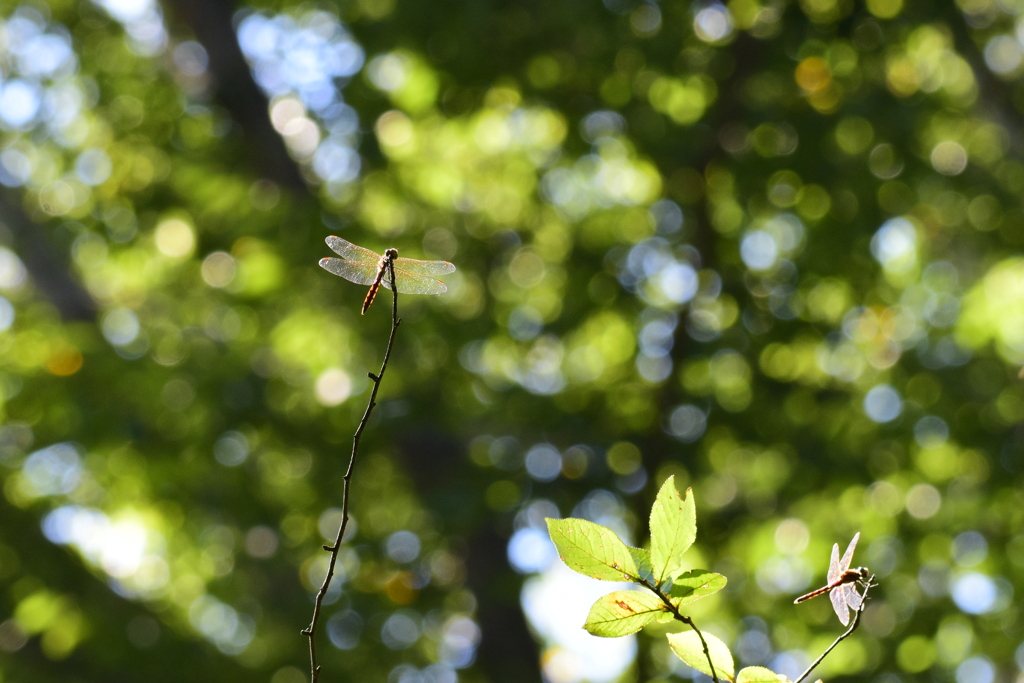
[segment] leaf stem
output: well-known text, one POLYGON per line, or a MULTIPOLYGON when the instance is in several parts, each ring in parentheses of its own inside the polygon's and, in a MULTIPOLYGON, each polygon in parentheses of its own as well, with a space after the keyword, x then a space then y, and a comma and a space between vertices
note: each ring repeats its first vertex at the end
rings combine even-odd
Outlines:
POLYGON ((311 676, 311 683, 317 683, 321 667, 318 663, 315 638, 324 599, 328 591, 335 569, 342 541, 349 518, 348 512, 350 483, 357 457, 360 438, 366 426, 371 413, 376 404, 376 397, 389 361, 396 333, 401 321, 398 317, 397 298, 398 293, 395 284, 394 260, 389 258, 386 263, 393 296, 392 325, 389 339, 379 373, 367 373, 373 384, 368 404, 353 437, 353 445, 347 469, 343 479, 342 506, 342 517, 336 537, 332 545, 322 545, 323 549, 330 553, 328 570, 321 586, 316 595, 314 610, 310 625, 300 632, 309 638, 311 676))
POLYGON ((655 585, 650 582, 644 577, 639 577, 640 584, 652 591, 661 599, 668 609, 674 616, 675 619, 687 625, 696 632, 701 642, 705 656, 709 665, 710 670, 713 683, 719 683, 719 682, 709 649, 702 633, 695 624, 691 617, 683 615, 675 605, 671 601, 668 596, 655 585))
POLYGON ((860 618, 866 606, 869 590, 877 584, 874 583, 875 575, 872 575, 865 584, 860 607, 854 613, 853 619, 848 629, 835 640, 808 668, 800 677, 796 679, 793 683, 800 683, 806 679, 812 672, 837 645, 853 633, 859 624, 860 618))

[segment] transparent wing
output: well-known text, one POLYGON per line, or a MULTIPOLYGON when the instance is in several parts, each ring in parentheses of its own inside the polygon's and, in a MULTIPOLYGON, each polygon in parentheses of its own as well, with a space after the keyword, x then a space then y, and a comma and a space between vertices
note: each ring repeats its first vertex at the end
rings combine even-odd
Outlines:
POLYGON ((411 259, 399 257, 395 261, 395 267, 410 274, 435 278, 454 272, 456 269, 452 263, 443 261, 427 261, 411 259))
POLYGON ((852 557, 860 535, 858 531, 853 538, 850 543, 840 562, 839 573, 840 574, 844 573, 848 568, 849 570, 852 561, 852 557))
POLYGON ((353 244, 337 236, 328 236, 325 240, 327 244, 333 251, 347 260, 363 263, 372 264, 375 268, 382 256, 370 250, 353 244))
POLYGON ((847 590, 852 588, 852 584, 844 584, 833 589, 830 593, 830 598, 834 609, 841 623, 845 626, 849 623, 849 615, 847 597, 847 590))
MULTIPOLYGON (((361 263, 349 260, 328 257, 320 260, 319 265, 326 270, 351 282, 362 285, 369 285, 374 283, 378 270, 378 264, 361 263)), ((399 280, 399 292, 405 291, 401 288, 401 283, 399 280)), ((396 278, 398 274, 396 270, 396 278)))
POLYGON ((840 569, 839 550, 838 544, 834 544, 827 576, 827 583, 830 584, 834 583, 841 575, 843 570, 840 569))
MULTIPOLYGON (((419 276, 400 269, 395 265, 395 283, 399 293, 433 295, 441 294, 447 291, 446 285, 438 280, 419 276)), ((390 275, 386 271, 381 282, 386 288, 391 289, 390 275)), ((397 263, 403 259, 398 259, 397 263)))
POLYGON ((846 594, 846 602, 850 607, 851 609, 856 610, 860 608, 862 603, 862 595, 857 589, 857 584, 853 583, 843 586, 847 589, 846 594))

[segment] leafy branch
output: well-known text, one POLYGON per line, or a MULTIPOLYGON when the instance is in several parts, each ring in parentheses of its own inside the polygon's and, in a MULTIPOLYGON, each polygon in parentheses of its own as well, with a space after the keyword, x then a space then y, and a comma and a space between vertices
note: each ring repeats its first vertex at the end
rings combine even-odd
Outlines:
MULTIPOLYGON (((719 683, 715 669, 713 658, 704 635, 697 627, 692 618, 682 614, 677 605, 673 603, 669 596, 662 592, 657 585, 642 579, 641 584, 656 594, 662 601, 665 607, 673 616, 676 620, 690 627, 700 640, 701 648, 707 661, 711 676, 714 682, 719 683)), ((711 581, 700 586, 706 590, 712 588, 711 581)), ((721 586, 724 587, 724 576, 721 586)), ((715 591, 721 587, 714 587, 715 591)), ((670 645, 673 640, 670 638, 670 645)))
MULTIPOLYGON (((710 676, 715 683, 789 683, 787 678, 764 667, 754 666, 735 672, 734 659, 727 645, 713 634, 698 629, 692 618, 682 611, 686 605, 722 590, 726 585, 727 577, 702 569, 685 569, 678 560, 694 542, 696 535, 696 512, 691 488, 681 497, 675 486, 673 477, 669 477, 662 486, 652 507, 650 518, 650 550, 629 547, 610 529, 583 519, 547 519, 549 534, 563 562, 574 571, 599 580, 634 582, 646 590, 615 591, 598 599, 591 607, 584 628, 594 636, 619 637, 637 632, 653 621, 664 624, 675 619, 691 630, 666 635, 671 650, 686 664, 710 676)), ((864 607, 862 602, 848 631, 839 637, 795 683, 801 683, 832 650, 856 628, 864 607)), ((863 600, 874 583, 872 576, 865 584, 863 600)))
POLYGON ((300 632, 309 638, 311 673, 311 683, 317 683, 320 671, 316 649, 316 632, 320 617, 322 605, 333 577, 338 556, 349 518, 348 514, 350 483, 356 461, 360 439, 373 409, 376 405, 376 397, 389 361, 396 333, 401 321, 398 317, 397 299, 398 293, 395 283, 394 259, 390 258, 386 260, 388 276, 393 294, 392 327, 380 371, 376 375, 371 372, 367 373, 373 384, 368 404, 353 437, 353 444, 348 466, 343 479, 342 506, 342 518, 333 544, 321 546, 330 554, 328 570, 321 586, 317 593, 311 624, 300 632))
POLYGON ((591 608, 584 628, 595 636, 617 637, 637 632, 653 620, 663 623, 674 619, 690 627, 691 631, 668 635, 669 647, 687 664, 711 676, 716 683, 722 679, 734 681, 734 660, 726 644, 711 634, 700 631, 692 619, 680 610, 683 606, 721 590, 726 584, 725 576, 705 570, 685 570, 677 560, 694 542, 696 535, 696 513, 691 489, 681 498, 671 476, 663 485, 657 496, 650 515, 651 551, 627 546, 610 529, 586 520, 576 519, 547 519, 550 535, 563 562, 573 570, 590 577, 610 581, 633 581, 647 591, 617 591, 598 599, 591 608))

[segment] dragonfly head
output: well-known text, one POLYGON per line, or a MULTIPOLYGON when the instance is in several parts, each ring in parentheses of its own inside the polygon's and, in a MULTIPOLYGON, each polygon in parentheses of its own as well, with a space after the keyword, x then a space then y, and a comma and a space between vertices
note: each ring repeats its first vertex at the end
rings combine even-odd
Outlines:
POLYGON ((868 568, 864 567, 859 567, 853 570, 858 573, 860 581, 866 581, 869 576, 869 572, 868 568))
POLYGON ((385 257, 391 260, 397 259, 398 255, 397 249, 393 248, 388 248, 384 253, 385 257))

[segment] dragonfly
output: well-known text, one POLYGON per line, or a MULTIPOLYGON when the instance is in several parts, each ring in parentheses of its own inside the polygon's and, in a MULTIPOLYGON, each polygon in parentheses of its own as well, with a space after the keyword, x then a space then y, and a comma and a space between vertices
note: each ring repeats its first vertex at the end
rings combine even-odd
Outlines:
POLYGON ((856 610, 860 609, 862 602, 862 596, 857 589, 857 584, 868 581, 869 570, 864 567, 850 569, 853 553, 859 539, 859 531, 851 541, 844 555, 840 559, 838 542, 833 546, 830 565, 827 576, 828 584, 820 588, 795 599, 793 604, 797 604, 826 593, 830 593, 830 598, 834 609, 841 623, 845 626, 850 622, 849 609, 856 610))
POLYGON ((396 249, 390 248, 381 254, 356 245, 336 236, 328 236, 325 243, 342 258, 327 257, 320 260, 319 265, 328 271, 356 284, 371 286, 361 307, 364 315, 374 300, 381 284, 392 289, 388 267, 389 263, 393 264, 396 290, 400 293, 438 295, 447 291, 446 285, 436 278, 456 271, 452 263, 441 261, 426 261, 398 257, 396 249))

